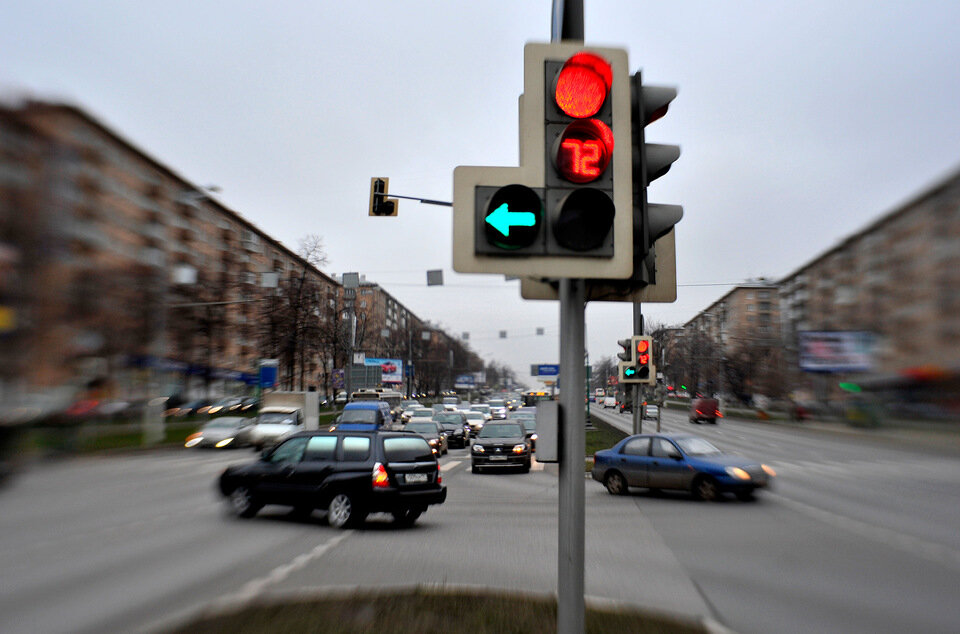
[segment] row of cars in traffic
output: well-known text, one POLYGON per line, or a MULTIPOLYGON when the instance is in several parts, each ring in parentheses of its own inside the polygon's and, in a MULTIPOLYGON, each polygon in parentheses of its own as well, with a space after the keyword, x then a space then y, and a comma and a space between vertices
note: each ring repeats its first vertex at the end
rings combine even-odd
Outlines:
POLYGON ((441 403, 438 409, 421 407, 418 402, 410 402, 397 422, 383 401, 358 401, 347 403, 338 418, 325 430, 300 431, 284 437, 277 445, 264 449, 259 460, 226 468, 216 485, 238 517, 253 517, 265 504, 289 505, 297 515, 309 516, 315 509, 325 510, 328 523, 336 528, 360 525, 370 513, 390 513, 398 525, 411 526, 430 506, 443 503, 447 495, 438 458, 449 450, 450 444, 471 450, 472 469, 475 473, 487 467, 516 467, 529 472, 535 440, 535 411, 517 411, 501 415, 494 404, 484 408, 462 410, 460 403, 441 403))

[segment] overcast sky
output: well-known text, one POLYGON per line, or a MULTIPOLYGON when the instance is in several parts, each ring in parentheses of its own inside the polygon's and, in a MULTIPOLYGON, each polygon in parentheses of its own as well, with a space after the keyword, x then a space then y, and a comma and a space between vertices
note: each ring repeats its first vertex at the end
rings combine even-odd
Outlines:
MULTIPOLYGON (((326 273, 361 272, 423 318, 439 323, 452 335, 470 333, 469 343, 483 358, 509 364, 531 385, 529 365, 559 362, 558 304, 521 300, 518 283, 495 277, 452 273, 451 209, 401 200, 398 219, 367 217, 370 177, 389 176, 391 193, 451 201, 453 168, 458 165, 517 165, 517 97, 522 91, 523 43, 550 40, 550 0, 325 2, 35 1, 0 3, 0 85, 5 95, 25 94, 77 104, 149 154, 198 185, 216 184, 221 201, 294 250, 304 234, 322 235, 329 260, 326 273), (445 287, 425 287, 428 269, 444 269, 445 287)), ((631 70, 643 69, 645 82, 677 86, 679 94, 667 117, 649 128, 648 141, 680 144, 683 156, 651 189, 651 201, 684 205, 685 216, 677 228, 678 302, 643 306, 647 320, 672 324, 687 321, 738 283, 761 275, 777 280, 960 167, 960 3, 953 1, 863 1, 643 2, 636 0, 585 0, 586 43, 627 48, 631 70)), ((617 339, 631 334, 631 305, 590 303, 586 313, 590 360, 615 354, 617 339)))

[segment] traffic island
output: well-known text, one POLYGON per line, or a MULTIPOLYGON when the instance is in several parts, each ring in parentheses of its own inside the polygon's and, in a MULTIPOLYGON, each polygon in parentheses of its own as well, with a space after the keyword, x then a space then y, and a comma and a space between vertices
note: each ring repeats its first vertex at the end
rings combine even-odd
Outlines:
MULTIPOLYGON (((210 634, 224 634, 272 632, 324 634, 358 634, 372 632, 390 632, 400 634, 442 633, 447 634, 521 634, 556 631, 556 598, 550 595, 457 586, 418 586, 410 588, 337 591, 321 590, 284 596, 273 596, 208 612, 169 631, 183 634, 201 631, 210 634)), ((643 634, 693 634, 719 631, 711 624, 695 619, 643 610, 609 601, 586 599, 586 632, 629 632, 643 634)))

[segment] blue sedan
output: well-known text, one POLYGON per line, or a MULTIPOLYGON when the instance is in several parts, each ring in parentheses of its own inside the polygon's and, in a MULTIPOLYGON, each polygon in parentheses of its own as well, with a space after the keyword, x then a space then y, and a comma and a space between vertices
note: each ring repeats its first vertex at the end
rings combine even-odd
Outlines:
POLYGON ((593 479, 604 484, 612 495, 626 494, 630 486, 657 489, 689 490, 697 499, 710 500, 718 498, 722 493, 731 492, 744 501, 752 499, 755 490, 769 486, 776 473, 771 467, 743 457, 724 453, 706 440, 690 434, 643 434, 627 437, 611 448, 596 452, 592 472, 593 479))

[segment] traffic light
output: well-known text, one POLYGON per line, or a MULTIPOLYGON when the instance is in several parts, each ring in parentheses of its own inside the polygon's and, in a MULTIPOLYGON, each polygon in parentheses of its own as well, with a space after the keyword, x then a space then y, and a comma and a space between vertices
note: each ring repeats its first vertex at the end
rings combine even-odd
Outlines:
POLYGON ((633 355, 633 345, 632 338, 628 338, 626 339, 618 340, 618 345, 624 349, 616 355, 617 357, 623 361, 632 363, 634 358, 633 355))
MULTIPOLYGON (((653 342, 650 336, 635 336, 630 339, 630 358, 619 363, 620 382, 625 383, 635 383, 656 384, 656 371, 653 361, 653 342)), ((623 353, 618 353, 618 357, 624 359, 623 353)), ((626 340, 618 342, 621 346, 626 340)))
POLYGON ((371 188, 369 214, 371 216, 398 216, 398 200, 387 198, 389 179, 381 177, 373 177, 371 180, 371 188))
MULTIPOLYGON (((669 233, 675 224, 682 219, 683 207, 676 205, 653 204, 648 202, 647 189, 651 182, 664 175, 680 155, 680 147, 673 145, 646 143, 646 126, 664 116, 670 104, 677 96, 677 90, 671 87, 642 85, 642 74, 638 71, 632 78, 633 152, 633 168, 636 255, 634 279, 649 284, 658 284, 654 244, 669 233)), ((675 278, 672 282, 675 297, 675 278)))
POLYGON ((573 43, 529 44, 524 47, 524 88, 520 109, 520 167, 457 167, 454 173, 454 269, 458 271, 556 278, 628 278, 633 272, 633 255, 630 78, 626 50, 588 47, 573 43))

